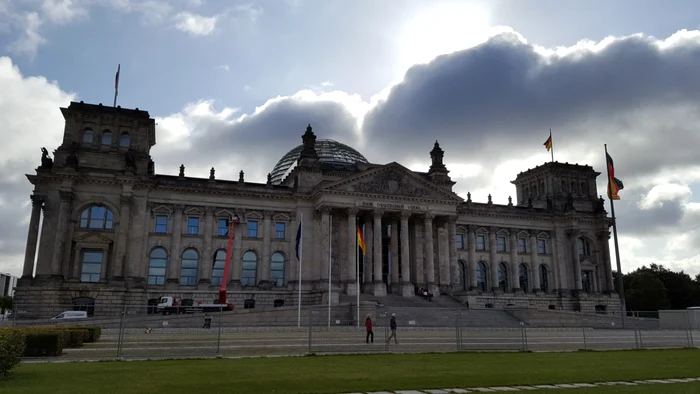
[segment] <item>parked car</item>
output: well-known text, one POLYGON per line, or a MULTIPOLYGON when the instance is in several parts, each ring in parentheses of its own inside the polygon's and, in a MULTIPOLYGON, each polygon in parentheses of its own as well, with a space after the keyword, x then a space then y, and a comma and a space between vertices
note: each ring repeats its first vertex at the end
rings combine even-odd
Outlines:
POLYGON ((57 315, 50 320, 52 320, 76 319, 84 319, 88 317, 86 311, 66 311, 57 315))

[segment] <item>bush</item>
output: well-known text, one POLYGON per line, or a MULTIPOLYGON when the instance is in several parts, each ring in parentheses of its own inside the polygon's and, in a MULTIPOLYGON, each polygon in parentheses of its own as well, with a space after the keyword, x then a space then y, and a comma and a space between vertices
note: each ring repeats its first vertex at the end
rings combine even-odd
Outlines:
POLYGON ((89 334, 87 338, 84 342, 86 343, 90 343, 95 342, 101 337, 101 329, 100 327, 92 326, 77 326, 79 327, 74 327, 75 329, 88 330, 89 334))
POLYGON ((19 363, 25 349, 25 335, 23 331, 18 329, 0 329, 0 379, 8 375, 10 370, 19 363))
POLYGON ((68 331, 68 339, 65 345, 66 348, 79 348, 83 346, 85 340, 89 338, 89 331, 86 329, 67 328, 63 330, 68 331))
POLYGON ((38 329, 36 330, 27 330, 26 335, 26 344, 24 355, 26 357, 58 356, 61 355, 64 348, 69 341, 69 332, 62 330, 54 330, 38 329))

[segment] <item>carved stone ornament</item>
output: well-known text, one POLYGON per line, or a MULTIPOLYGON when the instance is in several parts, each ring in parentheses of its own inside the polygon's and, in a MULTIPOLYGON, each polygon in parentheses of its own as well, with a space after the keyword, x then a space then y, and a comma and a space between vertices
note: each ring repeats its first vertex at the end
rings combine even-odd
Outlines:
POLYGON ((62 191, 59 191, 60 200, 63 202, 67 202, 68 203, 72 202, 72 201, 74 197, 74 193, 70 191, 66 191, 60 190, 62 191))
POLYGON ((40 169, 51 169, 53 166, 53 162, 52 158, 49 157, 49 153, 45 147, 42 147, 41 150, 42 152, 40 169))
POLYGON ((348 216, 356 216, 358 214, 359 210, 358 208, 352 207, 350 208, 348 208, 348 216))
POLYGON ((410 219, 410 218, 412 214, 410 211, 401 211, 400 216, 403 221, 403 219, 407 220, 410 219))
POLYGON ((30 198, 32 202, 32 205, 35 206, 43 207, 43 205, 45 202, 45 197, 43 196, 34 195, 30 195, 30 198))
POLYGON ((435 215, 431 213, 426 213, 424 216, 425 221, 432 221, 435 217, 435 215))
POLYGON ((440 198, 438 194, 418 185, 412 181, 404 174, 393 169, 388 171, 377 174, 374 178, 351 186, 353 191, 364 193, 400 195, 405 196, 421 198, 429 197, 440 198))

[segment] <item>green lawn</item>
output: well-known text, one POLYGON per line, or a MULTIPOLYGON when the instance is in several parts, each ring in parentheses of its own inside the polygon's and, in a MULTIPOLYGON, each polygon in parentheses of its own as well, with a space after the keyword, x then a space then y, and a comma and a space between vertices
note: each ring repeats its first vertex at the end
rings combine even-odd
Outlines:
POLYGON ((672 384, 656 384, 629 386, 611 386, 591 388, 563 389, 549 389, 526 391, 529 394, 656 394, 660 393, 667 394, 695 394, 700 393, 700 383, 674 383, 672 384))
MULTIPOLYGON (((20 365, 6 381, 0 381, 0 392, 16 394, 37 393, 64 394, 149 394, 232 393, 332 393, 441 388, 521 385, 695 377, 700 376, 700 349, 604 352, 544 353, 477 353, 386 355, 353 355, 205 360, 183 360, 128 362, 28 364, 20 365)), ((614 386, 590 391, 576 388, 575 393, 625 393, 625 387, 614 386)), ((665 393, 671 393, 678 387, 688 386, 683 384, 662 385, 665 393)), ((700 385, 694 385, 692 391, 683 392, 700 392, 700 385)), ((648 386, 660 389, 659 385, 648 386)))

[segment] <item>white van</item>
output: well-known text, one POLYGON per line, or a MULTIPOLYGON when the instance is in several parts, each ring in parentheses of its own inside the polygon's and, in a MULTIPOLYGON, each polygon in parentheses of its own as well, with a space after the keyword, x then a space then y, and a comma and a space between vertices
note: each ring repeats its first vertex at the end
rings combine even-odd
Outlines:
POLYGON ((84 319, 88 317, 86 311, 66 311, 59 314, 52 318, 52 320, 67 319, 84 319))

